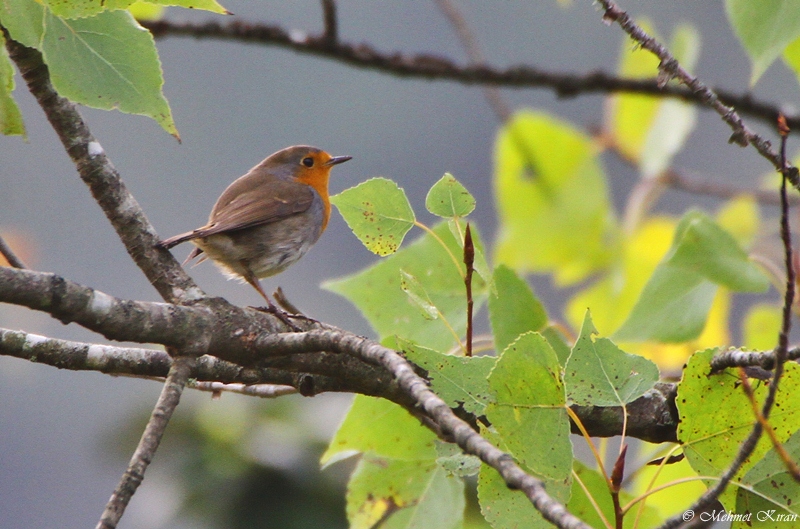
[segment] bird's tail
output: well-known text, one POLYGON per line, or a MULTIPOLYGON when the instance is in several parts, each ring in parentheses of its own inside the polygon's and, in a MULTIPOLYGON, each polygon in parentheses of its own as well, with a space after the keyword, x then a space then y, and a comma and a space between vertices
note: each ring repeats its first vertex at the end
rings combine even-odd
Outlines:
POLYGON ((166 249, 170 249, 179 244, 186 241, 197 237, 195 231, 191 231, 171 237, 167 239, 158 242, 155 246, 166 249))
MULTIPOLYGON (((183 233, 158 242, 156 246, 168 250, 185 241, 197 238, 196 229, 195 231, 183 233)), ((190 261, 204 253, 202 249, 198 247, 195 247, 183 263, 184 266, 190 261)), ((206 256, 203 256, 194 264, 198 264, 206 259, 206 256)))

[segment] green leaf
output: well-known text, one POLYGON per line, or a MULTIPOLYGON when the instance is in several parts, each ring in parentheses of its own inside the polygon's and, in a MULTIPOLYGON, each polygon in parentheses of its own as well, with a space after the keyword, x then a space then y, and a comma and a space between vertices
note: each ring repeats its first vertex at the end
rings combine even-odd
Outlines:
POLYGON ((597 150, 593 140, 573 128, 546 115, 525 111, 516 114, 499 132, 495 147, 495 186, 499 220, 496 251, 496 260, 520 272, 553 273, 558 284, 570 284, 581 280, 606 265, 612 260, 618 240, 617 224, 610 204, 605 176, 596 157, 597 150))
MULTIPOLYGON (((574 465, 574 470, 581 482, 585 486, 595 503, 599 506, 605 517, 613 526, 615 518, 613 501, 605 478, 598 472, 589 468, 576 459, 574 465)), ((603 520, 597 513, 595 507, 587 496, 586 490, 580 485, 576 479, 573 483, 571 496, 566 509, 592 527, 601 528, 605 526, 603 520)), ((651 506, 646 506, 636 526, 637 519, 636 515, 637 507, 628 512, 623 521, 623 528, 646 527, 656 527, 664 520, 657 510, 651 506)), ((625 505, 634 499, 633 495, 622 490, 619 495, 621 504, 625 505)))
POLYGON ((17 105, 12 96, 14 88, 14 72, 6 49, 4 36, 0 32, 0 132, 5 135, 16 135, 25 136, 25 130, 21 113, 17 105))
MULTIPOLYGON (((552 529, 553 525, 544 519, 523 493, 517 490, 510 490, 502 478, 495 469, 483 464, 480 470, 478 482, 478 496, 482 513, 493 529, 552 529)), ((569 497, 569 488, 562 485, 559 490, 554 490, 555 486, 548 482, 547 487, 548 494, 562 501, 569 497), (558 498, 561 494, 565 498, 558 498)))
MULTIPOLYGON (((552 524, 543 519, 541 514, 535 508, 525 494, 517 490, 511 490, 496 470, 482 463, 479 474, 477 492, 482 514, 491 525, 493 529, 538 529, 553 528, 552 524)), ((571 478, 563 479, 552 479, 539 475, 533 470, 527 469, 528 473, 544 482, 548 495, 560 502, 566 504, 570 499, 571 478)), ((481 435, 487 440, 502 450, 509 451, 498 434, 481 426, 481 435)))
POLYGON ((783 53, 786 47, 800 36, 800 4, 795 0, 760 0, 756 2, 749 0, 725 0, 725 6, 729 21, 734 31, 751 60, 752 66, 750 84, 754 85, 771 64, 783 53))
MULTIPOLYGON (((751 487, 753 492, 745 488, 738 488, 735 512, 744 514, 752 513, 751 518, 758 521, 775 521, 779 524, 778 517, 783 515, 783 526, 787 520, 796 522, 800 511, 796 506, 800 498, 800 486, 788 471, 784 462, 773 447, 769 452, 748 471, 742 479, 742 483, 751 487), (766 513, 770 513, 767 519, 764 518, 766 513)), ((800 458, 800 431, 793 434, 782 446, 792 461, 797 462, 800 458)), ((744 527, 752 524, 733 524, 733 527, 744 527)))
POLYGON ((476 203, 475 199, 460 182, 457 181, 453 175, 449 173, 445 173, 443 177, 431 187, 426 198, 426 206, 428 210, 435 215, 446 218, 459 217, 464 217, 468 215, 475 209, 476 203))
MULTIPOLYGON (((459 254, 459 244, 452 236, 445 222, 433 228, 435 235, 444 242, 450 253, 430 234, 425 234, 393 255, 354 275, 324 283, 323 288, 341 294, 357 306, 379 335, 381 340, 395 335, 434 350, 445 351, 455 345, 455 338, 442 319, 428 320, 409 302, 406 293, 401 289, 399 269, 404 270, 415 277, 422 278, 431 301, 460 336, 466 328, 466 300, 464 283, 459 271, 464 267, 450 256, 459 254)), ((473 280, 473 294, 476 312, 485 299, 485 285, 477 278, 473 280)), ((477 230, 473 230, 473 238, 478 239, 477 230)))
POLYGON ((617 340, 638 341, 683 342, 697 337, 703 329, 717 286, 723 286, 735 291, 756 292, 766 290, 770 286, 767 278, 739 246, 734 238, 703 213, 695 211, 686 214, 677 227, 672 247, 653 274, 628 318, 615 335, 617 340))
POLYGON ((489 295, 489 315, 493 333, 496 351, 503 351, 522 334, 531 331, 540 331, 547 323, 547 315, 541 303, 536 297, 526 281, 517 276, 513 270, 504 265, 499 265, 495 270, 493 278, 497 293, 489 295))
POLYGON ((402 290, 407 294, 409 299, 420 311, 424 318, 431 320, 438 318, 439 312, 435 305, 431 301, 425 289, 414 276, 400 269, 400 285, 402 290))
POLYGON ((44 34, 44 18, 45 8, 34 0, 4 0, 0 5, 0 22, 8 31, 12 39, 28 47, 35 48, 41 50, 41 41, 44 34))
POLYGON ((592 322, 590 312, 587 310, 582 328, 565 368, 564 381, 570 401, 578 405, 611 406, 621 406, 638 398, 653 387, 659 378, 659 370, 653 362, 643 357, 626 353, 621 350, 609 339, 596 337, 598 333, 592 322))
MULTIPOLYGON (((55 15, 64 18, 81 18, 93 16, 105 11, 126 9, 137 0, 44 0, 55 15)), ((166 6, 176 6, 194 9, 205 10, 220 14, 231 14, 214 0, 148 0, 148 3, 166 6)))
POLYGON ((103 12, 94 17, 70 20, 61 19, 46 10, 45 15, 45 31, 41 48, 53 85, 59 94, 77 103, 100 109, 118 109, 127 113, 145 115, 152 118, 168 132, 177 137, 177 133, 168 104, 161 91, 163 83, 160 64, 152 35, 141 28, 128 11, 103 12))
POLYGON ((547 341, 556 353, 560 365, 564 367, 571 353, 571 349, 563 333, 563 329, 555 325, 550 325, 541 330, 540 333, 547 341))
POLYGON ((568 481, 571 473, 572 463, 572 446, 569 436, 570 430, 560 366, 553 350, 542 336, 536 333, 525 333, 503 351, 489 377, 489 384, 494 400, 486 407, 486 416, 514 457, 538 475, 557 481, 568 481))
POLYGON ((399 460, 433 460, 437 456, 434 443, 437 438, 432 432, 421 426, 419 421, 398 405, 383 399, 356 394, 350 409, 321 459, 321 465, 326 466, 358 453, 364 453, 399 460))
POLYGON ((330 198, 331 201, 337 208, 352 231, 370 251, 382 256, 388 255, 397 251, 407 233, 415 223, 414 213, 403 190, 394 182, 385 178, 373 178, 330 198))
POLYGON ((360 461, 349 482, 347 494, 347 514, 351 529, 371 529, 379 526, 383 529, 428 529, 455 529, 461 527, 465 503, 463 482, 450 474, 432 461, 407 461, 366 457, 360 461))
MULTIPOLYGON (((755 421, 750 402, 742 389, 738 376, 732 370, 709 376, 709 362, 718 350, 710 349, 692 355, 685 369, 676 399, 680 420, 677 434, 689 462, 698 475, 719 476, 726 470, 736 455, 742 442, 749 434, 755 421)), ((800 430, 800 409, 793 405, 800 397, 800 365, 790 362, 785 365, 785 372, 780 385, 769 421, 781 443, 785 443, 793 433, 800 430)), ((768 436, 763 436, 734 479, 738 481, 765 456, 772 446, 768 436)), ((768 390, 768 385, 761 381, 749 379, 760 407, 768 390)), ((720 499, 725 507, 733 510, 737 487, 729 487, 720 499)))
POLYGON ((478 457, 463 453, 461 449, 456 444, 437 441, 436 446, 438 456, 435 462, 450 474, 462 477, 476 475, 479 471, 482 463, 478 457))
POLYGON ((428 372, 433 391, 451 407, 455 408, 462 405, 465 410, 477 416, 484 414, 486 404, 490 400, 488 376, 495 364, 496 358, 487 356, 473 357, 461 357, 444 354, 414 345, 406 341, 399 341, 400 346, 408 359, 428 372))

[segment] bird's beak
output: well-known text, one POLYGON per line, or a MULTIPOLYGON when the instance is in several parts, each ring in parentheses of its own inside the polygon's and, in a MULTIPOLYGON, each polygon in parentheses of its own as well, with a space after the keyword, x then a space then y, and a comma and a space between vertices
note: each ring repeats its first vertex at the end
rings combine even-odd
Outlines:
POLYGON ((331 166, 346 162, 352 158, 352 156, 334 156, 329 159, 325 164, 327 166, 331 166))

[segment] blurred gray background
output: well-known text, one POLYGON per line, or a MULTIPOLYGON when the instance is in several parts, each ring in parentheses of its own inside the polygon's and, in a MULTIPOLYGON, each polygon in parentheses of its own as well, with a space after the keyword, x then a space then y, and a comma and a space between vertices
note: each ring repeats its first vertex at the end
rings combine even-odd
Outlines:
MULTIPOLYGON (((424 209, 424 193, 446 170, 455 174, 479 200, 474 218, 490 243, 495 226, 491 184, 493 145, 498 123, 478 88, 449 82, 403 79, 273 47, 169 37, 157 42, 166 80, 164 89, 183 140, 180 145, 147 118, 85 109, 81 113, 163 238, 202 225, 216 197, 230 182, 272 152, 292 144, 308 143, 354 159, 333 171, 332 194, 377 175, 392 178, 404 187, 422 221, 432 221, 424 209)), ((122 471, 160 388, 158 383, 87 373, 72 373, 0 356, 0 528, 93 527, 122 471)), ((123 298, 154 300, 160 299, 128 257, 24 85, 15 91, 26 121, 29 139, 0 138, 0 233, 25 241, 30 265, 123 298)), ((624 36, 618 26, 603 25, 597 7, 585 0, 562 8, 554 0, 498 1, 455 1, 473 29, 489 63, 501 67, 522 63, 557 71, 614 71, 624 36)), ((432 1, 339 0, 340 37, 345 41, 369 43, 381 50, 440 54, 465 63, 467 59, 450 25, 432 1)), ((263 284, 270 291, 281 284, 290 299, 310 316, 370 336, 370 328, 348 302, 318 288, 323 280, 353 273, 377 259, 364 249, 335 212, 327 232, 302 262, 263 284)), ((680 22, 693 23, 702 33, 702 49, 696 73, 709 84, 741 92, 748 91, 749 63, 726 21, 722 0, 627 0, 621 5, 637 17, 648 15, 663 38, 680 22)), ((729 131, 713 113, 701 111, 697 128, 674 164, 710 180, 752 185, 771 167, 752 150, 728 145, 729 131)), ((320 443, 330 435, 350 400, 347 396, 325 395, 283 404, 280 428, 266 429, 251 456, 268 466, 305 461, 291 452, 294 436, 308 435, 320 443), (273 455, 260 454, 258 446, 274 446, 273 455)), ((183 453, 160 451, 121 528, 206 527, 201 518, 174 521, 175 509, 185 498, 168 469, 183 453)), ((230 2, 223 4, 243 20, 276 23, 314 33, 322 29, 319 0, 230 2)), ((501 92, 513 108, 541 108, 586 129, 602 122, 603 96, 558 100, 550 90, 513 90, 501 92)), ((64 326, 44 315, 0 305, 0 326, 68 339, 94 341, 100 339, 74 325, 64 326)), ((242 410, 269 406, 266 402, 229 395, 212 402, 209 395, 189 390, 175 420, 188 420, 195 408, 212 409, 226 425, 242 410)), ((210 263, 189 270, 203 289, 241 305, 260 303, 253 289, 224 279, 210 263)), ((795 77, 779 64, 771 68, 753 91, 755 96, 793 107, 799 93, 795 77)), ((622 204, 637 174, 610 155, 604 159, 617 205, 622 204)), ((658 207, 676 212, 692 204, 714 205, 712 201, 670 191, 658 207)), ((202 20, 215 15, 171 9, 166 16, 173 20, 202 20)), ((544 279, 535 282, 552 307, 559 307, 559 296, 544 279)), ((337 480, 336 471, 305 470, 310 480, 337 480)), ((189 246, 173 250, 180 260, 188 253, 189 246)))

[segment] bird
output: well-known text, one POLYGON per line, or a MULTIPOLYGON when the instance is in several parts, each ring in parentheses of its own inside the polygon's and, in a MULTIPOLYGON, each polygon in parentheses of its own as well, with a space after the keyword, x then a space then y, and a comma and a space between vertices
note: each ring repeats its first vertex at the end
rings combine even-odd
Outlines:
POLYGON ((230 278, 238 278, 251 285, 267 301, 267 309, 292 327, 284 312, 276 308, 261 286, 259 279, 276 275, 300 259, 320 237, 327 227, 331 210, 328 187, 331 168, 349 160, 352 156, 333 156, 318 148, 305 145, 298 145, 285 148, 272 154, 228 186, 213 205, 207 225, 160 241, 155 245, 168 250, 188 240, 196 246, 183 264, 199 257, 197 264, 209 258, 230 278))

